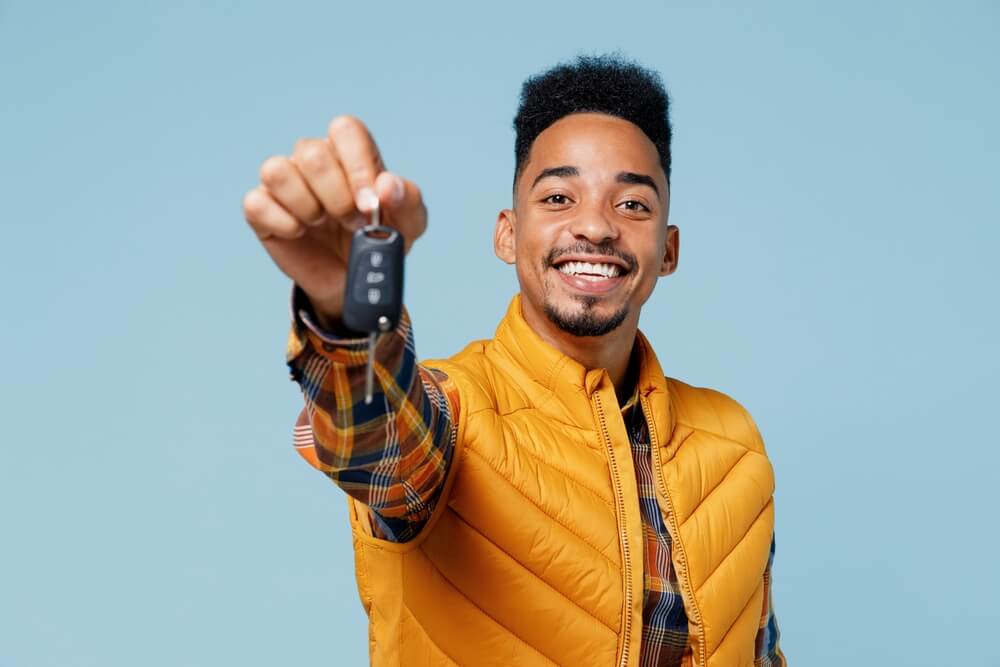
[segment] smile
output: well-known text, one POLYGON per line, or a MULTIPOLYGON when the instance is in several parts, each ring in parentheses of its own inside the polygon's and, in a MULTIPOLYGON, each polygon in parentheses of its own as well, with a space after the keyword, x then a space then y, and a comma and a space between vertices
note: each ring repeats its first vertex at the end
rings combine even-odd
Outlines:
POLYGON ((563 282, 574 291, 596 296, 608 293, 624 283, 624 274, 628 273, 627 269, 615 263, 609 262, 602 262, 571 260, 561 262, 554 266, 563 282))
POLYGON ((569 261, 556 266, 557 270, 566 275, 577 276, 590 280, 598 280, 606 278, 614 278, 618 276, 620 272, 620 267, 614 264, 606 263, 593 263, 577 261, 569 261))

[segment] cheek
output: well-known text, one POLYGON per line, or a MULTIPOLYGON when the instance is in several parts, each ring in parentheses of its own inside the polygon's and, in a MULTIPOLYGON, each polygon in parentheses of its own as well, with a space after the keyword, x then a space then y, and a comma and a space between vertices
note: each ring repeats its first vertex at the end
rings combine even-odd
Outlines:
POLYGON ((659 277, 660 269, 662 265, 662 256, 657 253, 647 253, 639 259, 642 267, 638 282, 642 291, 651 291, 659 277))
POLYGON ((516 254, 516 272, 521 285, 528 288, 531 288, 541 283, 543 279, 542 263, 536 253, 532 252, 529 246, 518 243, 516 254))
POLYGON ((544 245, 536 238, 519 240, 516 250, 516 270, 521 290, 529 295, 537 303, 541 303, 555 287, 555 276, 546 268, 545 260, 550 248, 544 245))
MULTIPOLYGON (((544 269, 544 260, 549 250, 544 239, 536 234, 527 234, 522 232, 517 239, 515 254, 520 271, 539 273, 544 269)), ((528 225, 532 221, 526 221, 528 225)))
POLYGON ((640 259, 644 266, 644 273, 654 278, 658 276, 663 263, 664 253, 666 238, 665 232, 649 235, 641 240, 640 245, 634 246, 643 249, 640 259))

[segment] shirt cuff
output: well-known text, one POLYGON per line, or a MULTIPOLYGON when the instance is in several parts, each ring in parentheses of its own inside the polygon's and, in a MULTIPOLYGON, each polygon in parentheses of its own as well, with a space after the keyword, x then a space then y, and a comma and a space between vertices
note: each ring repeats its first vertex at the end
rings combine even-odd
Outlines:
MULTIPOLYGON (((353 337, 343 336, 320 327, 308 297, 299 285, 293 284, 290 299, 290 312, 291 326, 286 353, 286 360, 290 365, 309 348, 329 361, 352 366, 367 364, 369 341, 368 337, 353 337)), ((404 307, 397 331, 401 331, 408 327, 409 317, 404 307)), ((389 335, 383 334, 378 336, 375 355, 376 359, 380 358, 379 349, 389 335)))

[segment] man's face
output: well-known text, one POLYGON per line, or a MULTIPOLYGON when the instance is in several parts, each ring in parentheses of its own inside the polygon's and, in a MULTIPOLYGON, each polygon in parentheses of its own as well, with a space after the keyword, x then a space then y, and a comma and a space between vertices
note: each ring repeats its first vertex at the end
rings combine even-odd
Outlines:
POLYGON ((545 317, 563 331, 576 336, 601 336, 615 330, 624 322, 637 323, 639 311, 651 293, 658 277, 672 272, 677 264, 677 228, 667 226, 669 191, 655 146, 635 124, 605 114, 581 113, 562 118, 538 135, 516 184, 514 208, 500 213, 495 236, 496 254, 505 261, 516 263, 523 308, 545 317))

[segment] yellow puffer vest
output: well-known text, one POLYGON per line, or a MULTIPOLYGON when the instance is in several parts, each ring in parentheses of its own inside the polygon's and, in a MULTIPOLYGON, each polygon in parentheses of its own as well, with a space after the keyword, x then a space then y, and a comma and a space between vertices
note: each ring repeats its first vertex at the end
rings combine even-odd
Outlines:
MULTIPOLYGON (((458 388, 460 403, 455 459, 435 513, 417 539, 400 545, 374 538, 365 506, 350 500, 359 593, 370 620, 370 652, 373 665, 531 666, 536 665, 639 665, 641 639, 643 587, 643 533, 630 445, 612 382, 604 370, 588 370, 543 342, 524 320, 515 297, 493 340, 473 343, 452 359, 425 363, 446 372, 458 388)), ((773 473, 754 423, 742 407, 723 394, 665 378, 650 345, 640 333, 641 364, 639 390, 649 424, 658 497, 673 543, 672 557, 682 589, 696 666, 729 667, 753 664, 754 642, 763 604, 763 579, 773 530, 773 473)))

